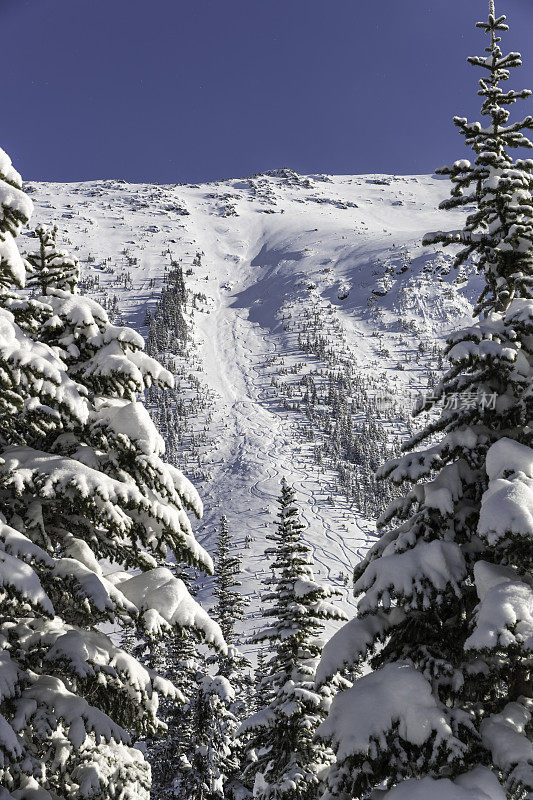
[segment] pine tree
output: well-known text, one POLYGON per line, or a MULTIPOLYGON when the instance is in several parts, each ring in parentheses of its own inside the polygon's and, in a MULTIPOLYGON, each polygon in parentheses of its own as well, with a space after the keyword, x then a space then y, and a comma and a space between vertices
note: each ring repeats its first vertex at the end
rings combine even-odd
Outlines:
POLYGON ((508 149, 531 148, 532 144, 522 131, 533 130, 533 117, 507 125, 511 111, 506 107, 531 96, 531 90, 504 91, 500 84, 509 78, 511 69, 521 66, 521 55, 515 51, 503 56, 498 33, 508 30, 504 16, 495 17, 494 0, 490 0, 490 14, 487 22, 476 23, 489 35, 490 43, 486 50, 487 55, 468 58, 469 63, 486 71, 486 75, 479 81, 479 93, 484 99, 480 114, 490 120, 485 128, 482 122, 469 123, 466 118, 454 117, 454 123, 476 155, 475 164, 463 159, 436 171, 440 174, 448 175, 453 183, 451 198, 440 205, 441 209, 453 209, 474 204, 474 211, 469 214, 461 231, 429 233, 424 239, 425 245, 440 242, 445 246, 459 243, 462 247, 455 257, 455 266, 459 267, 473 254, 477 255, 479 269, 484 273, 485 285, 477 305, 477 313, 505 310, 514 298, 533 297, 533 258, 531 243, 533 219, 532 178, 533 160, 513 159, 508 149))
MULTIPOLYGON (((191 784, 192 761, 196 746, 195 709, 199 691, 206 674, 205 660, 199 651, 199 639, 194 633, 184 631, 169 642, 156 654, 158 658, 157 671, 176 686, 180 693, 180 697, 163 700, 160 715, 167 726, 167 730, 163 735, 159 734, 147 742, 147 758, 152 767, 152 783, 151 800, 163 800, 188 796, 187 789, 191 784)), ((153 646, 149 654, 154 655, 153 646)))
POLYGON ((232 706, 232 712, 241 720, 246 712, 245 699, 251 679, 249 672, 251 665, 244 655, 238 650, 240 643, 236 630, 236 624, 243 619, 247 602, 238 589, 241 585, 239 578, 241 570, 241 558, 237 552, 231 552, 233 547, 226 517, 222 516, 220 522, 215 553, 214 592, 217 602, 211 610, 211 617, 219 623, 228 647, 227 655, 215 657, 217 661, 219 674, 228 679, 235 693, 235 701, 232 706))
POLYGON ((212 617, 218 621, 227 644, 234 644, 236 639, 235 626, 238 621, 243 619, 246 603, 243 597, 237 589, 241 584, 238 579, 241 570, 239 554, 230 552, 232 545, 226 517, 221 516, 215 553, 214 594, 218 602, 212 610, 212 617))
POLYGON ((477 306, 481 315, 474 325, 449 337, 447 355, 450 366, 434 393, 442 405, 439 416, 405 446, 407 454, 386 464, 379 474, 407 487, 403 497, 393 502, 378 524, 386 531, 355 571, 355 594, 359 597, 358 616, 327 643, 319 670, 319 681, 346 667, 358 670, 368 661, 373 670, 333 701, 331 713, 319 732, 334 748, 338 761, 330 770, 328 799, 360 797, 385 782, 390 800, 420 800, 434 796, 493 797, 514 799, 528 797, 533 788, 531 733, 533 690, 531 683, 532 536, 533 456, 530 422, 533 417, 533 306, 531 285, 533 260, 532 160, 512 160, 507 149, 531 145, 521 131, 533 128, 533 118, 509 125, 507 107, 530 92, 501 91, 500 84, 520 62, 519 54, 502 55, 498 33, 507 29, 504 16, 496 17, 492 3, 487 23, 478 24, 490 37, 486 56, 469 60, 488 72, 480 82, 483 115, 491 118, 487 127, 461 119, 454 120, 477 156, 474 166, 463 160, 440 171, 453 179, 452 197, 443 208, 475 204, 461 232, 430 234, 425 241, 464 245, 455 263, 474 255, 486 281, 477 306))
POLYGON ((251 664, 238 648, 240 644, 236 630, 236 624, 243 619, 247 602, 238 590, 240 586, 241 559, 237 552, 232 552, 233 547, 226 517, 222 516, 220 522, 215 553, 214 592, 217 602, 211 611, 211 616, 219 623, 228 647, 227 655, 214 657, 211 661, 216 661, 218 665, 218 675, 228 680, 232 693, 226 693, 225 697, 218 696, 218 705, 224 710, 226 721, 222 729, 226 736, 221 755, 224 763, 224 788, 226 798, 232 798, 239 787, 240 781, 241 763, 244 757, 243 742, 235 739, 235 734, 238 726, 248 715, 248 701, 251 682, 251 664))
POLYGON ((27 255, 27 261, 29 265, 28 276, 26 283, 28 287, 39 288, 41 295, 46 295, 49 288, 73 291, 79 281, 79 263, 64 251, 58 249, 56 244, 57 232, 57 226, 47 227, 40 225, 35 230, 35 234, 39 241, 39 246, 38 250, 27 255))
POLYGON ((268 705, 268 703, 263 695, 263 690, 266 684, 266 678, 267 674, 266 669, 266 662, 265 649, 263 644, 260 644, 257 653, 257 664, 254 673, 254 698, 252 706, 252 710, 255 712, 260 711, 262 707, 268 705))
POLYGON ((180 784, 176 797, 186 797, 190 800, 223 800, 234 796, 232 790, 225 791, 228 777, 235 774, 234 752, 231 744, 236 725, 235 717, 229 709, 234 699, 234 692, 228 679, 221 675, 212 676, 206 675, 201 679, 192 707, 193 747, 189 757, 190 769, 182 772, 180 784))
POLYGON ((31 215, 31 204, 21 190, 21 181, 4 152, 0 151, 0 579, 2 687, 0 702, 0 785, 19 798, 32 796, 53 800, 90 797, 94 800, 149 797, 150 771, 140 752, 129 746, 131 729, 149 736, 158 729, 158 694, 175 695, 173 685, 143 667, 101 631, 102 624, 133 626, 155 638, 175 628, 195 627, 218 646, 224 647, 220 630, 167 569, 155 567, 166 551, 211 570, 210 558, 195 542, 185 508, 201 513, 201 503, 194 489, 178 471, 162 462, 162 443, 136 396, 153 381, 166 381, 166 371, 142 353, 142 342, 132 331, 110 327, 102 307, 67 290, 47 286, 45 296, 29 300, 14 294, 12 286, 24 286, 24 266, 13 238, 31 215), (104 575, 103 559, 122 571, 104 575), (52 347, 35 339, 38 328, 52 347), (122 570, 138 569, 135 578, 122 570), (15 322, 24 320, 24 332, 15 322))
POLYGON ((256 634, 255 640, 270 642, 272 654, 266 665, 266 675, 259 692, 266 705, 247 719, 239 731, 250 736, 249 747, 251 762, 245 773, 254 785, 254 798, 261 800, 311 800, 318 797, 320 775, 331 759, 331 752, 321 743, 312 739, 317 727, 324 717, 332 697, 332 686, 324 685, 317 691, 313 684, 316 665, 321 651, 321 643, 317 636, 322 632, 324 620, 345 619, 344 614, 329 601, 332 591, 314 581, 310 549, 302 540, 305 527, 300 518, 293 489, 283 479, 279 503, 278 523, 275 532, 267 536, 275 544, 265 551, 271 559, 272 576, 266 584, 270 587, 263 599, 269 606, 263 614, 271 619, 271 626, 256 634))
MULTIPOLYGON (((176 696, 163 698, 157 714, 165 725, 166 729, 144 739, 141 746, 151 767, 152 779, 150 800, 165 800, 183 796, 184 781, 188 781, 191 768, 189 757, 194 750, 195 738, 193 720, 194 703, 206 672, 205 658, 200 650, 200 638, 194 630, 183 629, 164 639, 154 640, 137 632, 133 636, 130 628, 121 637, 121 646, 136 657, 141 664, 171 682, 177 691, 176 696)), ((173 575, 184 583, 191 595, 195 594, 191 581, 190 571, 172 563, 166 563, 173 575)))

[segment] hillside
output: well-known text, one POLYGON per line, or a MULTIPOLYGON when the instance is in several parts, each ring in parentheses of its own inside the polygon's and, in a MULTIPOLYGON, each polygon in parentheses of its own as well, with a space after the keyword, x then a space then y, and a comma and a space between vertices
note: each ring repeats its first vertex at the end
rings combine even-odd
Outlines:
MULTIPOLYGON (((179 429, 173 433, 181 466, 198 487, 205 504, 205 517, 194 524, 199 541, 211 551, 217 520, 225 512, 243 557, 245 593, 252 598, 246 632, 258 626, 258 582, 268 567, 263 554, 266 532, 274 517, 280 480, 284 475, 296 488, 320 576, 341 588, 345 604, 350 604, 350 571, 375 536, 374 516, 381 501, 369 477, 372 461, 389 452, 406 433, 413 397, 433 383, 440 369, 439 349, 448 330, 469 320, 479 281, 473 271, 450 272, 451 253, 421 247, 424 232, 461 225, 459 216, 435 210, 449 190, 447 182, 429 176, 301 176, 286 169, 269 174, 202 185, 133 185, 118 181, 30 185, 35 207, 34 222, 57 222, 60 242, 80 259, 84 289, 103 302, 113 315, 147 335, 147 312, 154 312, 170 260, 182 263, 187 291, 185 314, 191 340, 174 362, 183 403, 178 407, 179 429)), ((200 578, 201 598, 209 605, 210 581, 200 578)))

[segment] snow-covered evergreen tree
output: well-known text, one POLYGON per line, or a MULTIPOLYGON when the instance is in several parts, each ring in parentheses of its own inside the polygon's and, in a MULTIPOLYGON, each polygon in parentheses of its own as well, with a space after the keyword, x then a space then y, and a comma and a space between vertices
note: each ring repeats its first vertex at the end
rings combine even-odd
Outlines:
POLYGON ((241 561, 238 553, 232 551, 232 543, 226 517, 223 515, 220 520, 215 555, 214 592, 217 602, 212 611, 213 618, 217 620, 223 633, 225 640, 228 644, 234 644, 236 640, 235 626, 238 621, 243 619, 246 602, 238 588, 241 584, 238 578, 241 570, 241 561))
POLYGON ((41 294, 46 295, 48 288, 62 289, 73 291, 79 281, 79 263, 64 251, 58 249, 56 242, 57 234, 57 226, 47 227, 40 225, 35 230, 35 235, 39 241, 38 249, 28 254, 27 259, 29 266, 28 277, 25 285, 39 290, 41 294))
POLYGON ((237 590, 239 586, 240 558, 231 552, 231 539, 226 519, 222 517, 217 542, 214 579, 217 602, 210 615, 225 630, 228 652, 207 657, 198 649, 198 641, 191 635, 183 635, 161 643, 143 642, 140 660, 172 682, 180 691, 183 701, 169 700, 162 702, 161 716, 167 726, 167 732, 146 741, 147 757, 152 766, 153 776, 152 799, 157 800, 186 797, 199 800, 232 799, 241 787, 239 778, 242 746, 234 737, 238 724, 245 716, 250 664, 237 648, 236 622, 243 617, 245 601, 237 590), (210 675, 215 664, 217 672, 214 677, 210 675))
POLYGON ((508 149, 531 145, 521 131, 533 128, 533 117, 509 125, 507 107, 530 92, 502 91, 500 84, 520 62, 520 54, 501 55, 499 32, 506 30, 505 17, 496 17, 492 1, 487 23, 478 24, 490 37, 486 55, 469 61, 487 72, 479 84, 487 126, 457 118, 456 123, 477 155, 474 166, 463 160, 440 171, 453 179, 452 199, 443 208, 475 204, 462 232, 430 234, 425 241, 463 244, 457 263, 474 254, 486 280, 478 305, 481 316, 474 325, 450 337, 447 353, 450 367, 434 393, 442 405, 440 415, 406 445, 407 454, 385 465, 380 474, 408 487, 403 497, 393 502, 379 522, 387 530, 355 571, 355 595, 359 596, 358 615, 327 644, 318 673, 319 682, 346 667, 360 669, 368 660, 373 670, 336 698, 320 733, 334 748, 338 760, 329 773, 329 798, 378 797, 417 800, 433 797, 511 799, 533 796, 531 652, 532 648, 533 474, 531 423, 533 416, 533 312, 532 287, 533 247, 532 160, 512 159, 508 149), (390 792, 376 790, 384 781, 390 792))
MULTIPOLYGON (((183 629, 164 639, 154 639, 128 628, 121 637, 121 646, 136 657, 140 663, 172 683, 178 692, 176 696, 162 698, 157 714, 167 727, 165 731, 158 730, 154 735, 144 738, 140 746, 146 756, 152 770, 151 800, 165 800, 182 797, 184 780, 188 780, 191 767, 189 758, 194 749, 193 707, 207 668, 200 647, 200 638, 194 630, 183 629)), ((169 562, 167 568, 185 584, 189 592, 194 596, 194 589, 191 585, 189 571, 169 562)))
POLYGON ((231 551, 231 539, 226 518, 221 518, 215 555, 214 592, 217 602, 210 614, 224 631, 228 649, 226 654, 212 655, 201 664, 198 652, 190 652, 183 674, 191 676, 191 668, 194 672, 193 680, 184 686, 176 674, 176 682, 187 699, 182 709, 176 708, 173 720, 168 720, 173 736, 169 737, 167 744, 155 742, 151 749, 151 760, 168 764, 166 770, 171 787, 168 793, 158 795, 162 797, 186 797, 194 800, 232 800, 241 789, 240 766, 242 745, 234 739, 238 724, 245 717, 250 664, 237 647, 238 639, 235 629, 236 624, 243 616, 246 604, 239 591, 240 558, 231 551), (217 672, 214 676, 208 674, 215 664, 217 672))
POLYGON ((254 674, 254 693, 253 702, 251 705, 251 710, 255 712, 260 710, 264 706, 268 704, 262 695, 266 682, 265 678, 267 674, 266 669, 266 659, 264 643, 261 643, 257 652, 257 662, 254 674))
POLYGON ((218 674, 228 680, 232 693, 226 693, 225 698, 219 696, 219 703, 225 704, 225 711, 229 712, 224 729, 227 739, 224 746, 225 778, 225 794, 227 798, 232 798, 240 782, 241 763, 244 757, 243 742, 235 739, 235 733, 238 726, 247 716, 249 712, 248 703, 251 685, 251 664, 239 649, 240 642, 236 629, 237 623, 243 619, 247 602, 239 591, 240 583, 241 561, 239 554, 235 551, 226 517, 221 516, 215 553, 214 592, 217 602, 211 610, 211 616, 219 623, 228 647, 227 655, 213 657, 218 666, 218 674))
POLYGON ((476 155, 475 164, 463 159, 437 170, 438 174, 449 175, 453 185, 450 199, 443 202, 440 207, 446 209, 474 206, 462 230, 428 234, 424 239, 425 244, 441 242, 444 246, 458 244, 462 246, 455 257, 455 266, 460 267, 472 254, 476 254, 485 279, 485 286, 479 299, 477 311, 504 311, 513 299, 533 296, 531 233, 533 220, 532 177, 533 159, 514 159, 508 150, 531 147, 532 143, 522 131, 533 130, 533 116, 529 115, 523 120, 508 124, 510 113, 508 106, 531 96, 531 90, 503 90, 501 83, 509 79, 511 69, 521 66, 521 56, 518 52, 502 53, 499 33, 508 30, 504 16, 496 17, 492 0, 488 21, 476 24, 488 34, 490 42, 485 55, 468 58, 469 62, 485 71, 478 94, 484 98, 480 114, 488 119, 486 125, 459 117, 454 117, 454 123, 476 155))
POLYGON ((270 642, 272 654, 265 667, 266 674, 259 692, 266 705, 246 719, 239 731, 249 736, 250 763, 245 773, 253 785, 254 798, 261 800, 311 800, 318 797, 321 773, 331 760, 331 750, 313 739, 314 733, 327 712, 333 692, 332 687, 325 684, 319 689, 314 688, 315 671, 322 645, 318 637, 327 619, 345 619, 343 612, 330 602, 332 590, 319 584, 314 579, 309 547, 304 543, 302 534, 305 529, 297 508, 293 489, 283 479, 279 504, 278 522, 275 531, 267 536, 275 544, 265 551, 271 558, 272 577, 266 582, 269 589, 262 599, 270 605, 262 613, 271 620, 271 625, 255 635, 255 641, 270 642))
POLYGON ((183 631, 181 634, 156 646, 151 645, 148 660, 145 653, 140 661, 154 661, 156 670, 175 685, 181 694, 179 698, 167 698, 162 701, 160 715, 168 728, 164 734, 159 733, 147 741, 147 758, 152 768, 152 783, 151 800, 165 800, 187 796, 187 788, 190 783, 192 766, 191 762, 195 747, 195 707, 200 687, 206 675, 205 660, 199 650, 198 637, 192 632, 183 631))
POLYGON ((191 707, 193 736, 189 757, 190 769, 181 769, 179 786, 176 785, 176 797, 185 797, 189 800, 222 800, 234 797, 232 787, 226 791, 228 777, 236 774, 235 754, 231 744, 236 727, 236 720, 230 709, 234 696, 234 692, 228 679, 221 675, 211 676, 207 674, 201 679, 191 707))
POLYGON ((182 311, 186 301, 186 292, 182 269, 180 263, 172 262, 170 271, 166 274, 164 284, 154 313, 150 321, 147 348, 150 355, 156 356, 162 352, 173 353, 182 353, 189 337, 187 325, 182 311))
POLYGON ((238 590, 241 585, 239 578, 241 570, 241 560, 239 554, 234 550, 226 517, 222 516, 220 522, 215 553, 214 592, 217 602, 211 610, 211 616, 218 622, 229 647, 226 655, 216 657, 218 665, 218 672, 229 680, 236 695, 232 710, 240 720, 245 710, 245 699, 251 680, 250 672, 251 666, 248 660, 238 649, 240 643, 236 629, 237 623, 243 619, 247 602, 238 590))
POLYGON ((201 513, 201 503, 192 485, 176 470, 162 462, 162 443, 136 395, 153 381, 167 382, 167 373, 142 352, 142 341, 132 331, 110 327, 103 309, 67 290, 48 287, 42 298, 29 300, 14 295, 12 286, 24 286, 25 267, 13 238, 31 215, 31 203, 21 190, 21 181, 4 151, 0 151, 0 582, 0 651, 2 683, 0 702, 0 785, 15 797, 60 800, 68 798, 148 798, 150 772, 139 751, 130 747, 129 729, 147 733, 158 730, 158 694, 175 694, 172 685, 138 663, 100 630, 103 623, 136 625, 148 635, 159 636, 174 628, 195 627, 213 644, 224 647, 220 629, 189 595, 183 583, 164 568, 156 568, 156 559, 171 552, 211 571, 211 559, 195 542, 185 508, 201 513), (121 570, 136 568, 140 574, 119 571, 104 575, 103 560, 121 570), (53 346, 35 340, 35 313, 43 335, 53 346), (24 333, 14 319, 24 320, 24 333))

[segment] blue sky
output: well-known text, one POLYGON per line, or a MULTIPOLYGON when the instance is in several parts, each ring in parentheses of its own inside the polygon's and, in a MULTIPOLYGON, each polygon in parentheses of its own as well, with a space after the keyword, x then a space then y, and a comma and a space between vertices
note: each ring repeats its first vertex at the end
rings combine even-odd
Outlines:
MULTIPOLYGON (((63 181, 115 177, 133 181, 186 182, 241 176, 286 165, 300 172, 359 173, 378 172, 425 173, 464 154, 460 137, 450 121, 454 114, 476 117, 480 105, 476 93, 477 70, 464 63, 467 56, 482 53, 486 38, 474 23, 487 15, 487 0, 148 0, 0 0, 2 121, 0 141, 26 179, 63 181)), ((497 0, 497 12, 506 13, 511 27, 503 46, 523 52, 525 65, 512 76, 514 88, 533 87, 533 2, 529 0, 497 0)), ((522 103, 519 114, 533 113, 533 102, 522 103)))

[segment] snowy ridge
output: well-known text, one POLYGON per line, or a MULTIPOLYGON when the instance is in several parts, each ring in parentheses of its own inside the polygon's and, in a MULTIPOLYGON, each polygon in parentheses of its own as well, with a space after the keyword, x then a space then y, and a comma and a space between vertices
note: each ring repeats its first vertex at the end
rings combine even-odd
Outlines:
MULTIPOLYGON (((282 476, 294 485, 319 578, 340 588, 345 604, 351 604, 350 571, 375 539, 373 520, 351 506, 339 485, 337 472, 330 464, 318 465, 314 453, 321 436, 316 425, 313 442, 305 436, 310 424, 301 406, 292 410, 291 399, 311 373, 319 386, 329 366, 322 353, 302 348, 312 320, 344 364, 350 363, 367 396, 390 403, 386 414, 379 403, 366 410, 373 419, 381 419, 390 437, 404 435, 411 401, 439 371, 438 348, 448 332, 469 320, 480 283, 473 271, 450 272, 451 254, 436 247, 421 247, 422 235, 428 231, 461 226, 462 214, 435 210, 448 193, 448 183, 429 176, 300 176, 287 169, 264 175, 201 185, 131 185, 117 180, 71 184, 32 184, 33 223, 57 222, 59 243, 79 259, 86 291, 114 308, 115 316, 147 336, 146 311, 155 309, 169 257, 181 261, 192 303, 186 308, 196 344, 183 365, 183 385, 191 393, 190 374, 210 402, 188 421, 193 444, 184 450, 184 470, 198 489, 206 510, 194 533, 203 547, 213 553, 214 529, 224 512, 244 560, 244 592, 252 598, 245 630, 250 633, 258 628, 257 582, 268 568, 263 554, 267 527, 272 524, 282 476)), ((210 605, 210 581, 201 577, 200 599, 210 605)))

